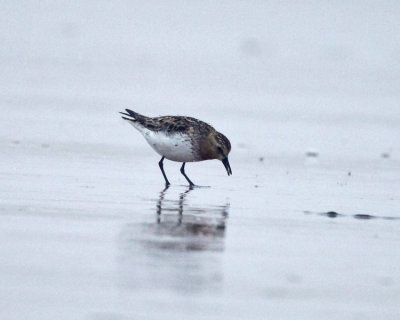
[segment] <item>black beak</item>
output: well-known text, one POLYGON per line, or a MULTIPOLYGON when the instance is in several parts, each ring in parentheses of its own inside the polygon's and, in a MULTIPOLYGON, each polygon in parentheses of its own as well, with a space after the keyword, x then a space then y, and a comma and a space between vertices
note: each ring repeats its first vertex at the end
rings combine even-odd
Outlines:
POLYGON ((232 175, 232 171, 227 157, 222 160, 222 161, 226 169, 228 176, 231 175, 232 175))

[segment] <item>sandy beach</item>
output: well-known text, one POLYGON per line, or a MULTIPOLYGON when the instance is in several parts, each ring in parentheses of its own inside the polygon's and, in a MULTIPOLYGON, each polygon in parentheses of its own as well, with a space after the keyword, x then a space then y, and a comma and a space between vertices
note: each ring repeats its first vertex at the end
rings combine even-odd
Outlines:
POLYGON ((297 4, 293 2, 128 2, 3 1, 0 25, 0 63, 2 76, 0 82, 0 319, 88 319, 93 320, 164 319, 400 319, 400 191, 400 59, 400 5, 396 2, 363 1, 297 4), (179 170, 181 164, 168 161, 163 165, 172 184, 167 190, 157 163, 160 159, 137 131, 123 121, 118 113, 126 107, 149 116, 168 115, 188 115, 210 123, 231 139, 232 151, 229 157, 233 173, 229 178, 221 162, 213 161, 186 164, 186 172, 201 188, 190 189, 179 170))

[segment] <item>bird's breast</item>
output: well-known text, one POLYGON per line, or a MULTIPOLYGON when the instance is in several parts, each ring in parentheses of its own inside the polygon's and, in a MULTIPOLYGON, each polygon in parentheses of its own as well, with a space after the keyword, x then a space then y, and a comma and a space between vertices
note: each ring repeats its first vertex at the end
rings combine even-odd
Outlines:
POLYGON ((185 134, 175 133, 177 134, 168 134, 168 135, 163 132, 156 132, 149 130, 144 130, 142 133, 146 140, 157 153, 163 156, 169 160, 180 162, 189 162, 196 161, 196 154, 194 146, 191 137, 185 134))

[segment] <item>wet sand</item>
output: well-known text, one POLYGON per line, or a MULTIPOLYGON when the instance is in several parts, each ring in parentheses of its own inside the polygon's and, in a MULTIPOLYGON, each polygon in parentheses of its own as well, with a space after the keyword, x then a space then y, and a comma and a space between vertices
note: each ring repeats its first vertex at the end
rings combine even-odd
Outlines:
POLYGON ((399 280, 397 266, 400 259, 398 230, 400 221, 383 219, 355 219, 349 215, 358 214, 400 218, 396 209, 398 203, 391 164, 379 159, 367 163, 381 169, 375 179, 371 179, 370 168, 358 164, 352 174, 322 160, 308 165, 304 155, 283 165, 267 156, 263 163, 254 157, 246 161, 232 153, 233 177, 226 177, 222 164, 215 162, 188 165, 187 172, 193 180, 212 186, 190 189, 179 174, 179 164, 166 163, 166 170, 174 185, 165 190, 155 154, 137 154, 135 147, 118 150, 101 146, 64 147, 21 142, 17 144, 3 141, 2 148, 7 156, 2 169, 1 233, 1 281, 2 311, 4 319, 23 318, 27 313, 38 319, 62 318, 114 319, 155 318, 174 319, 178 314, 184 318, 199 319, 204 317, 241 319, 245 315, 255 320, 267 317, 292 318, 300 313, 309 318, 321 317, 331 319, 367 316, 394 319, 398 316, 399 280), (333 210, 341 212, 341 216, 310 214, 309 210, 321 213, 333 210))
POLYGON ((0 82, 0 178, 0 319, 110 319, 398 319, 400 298, 400 232, 400 166, 398 58, 392 29, 386 29, 386 23, 397 29, 398 5, 391 9, 333 4, 328 11, 316 3, 302 9, 278 5, 257 3, 250 7, 234 2, 223 19, 211 3, 172 10, 160 4, 111 6, 103 2, 97 11, 84 1, 79 8, 66 2, 55 5, 17 7, 11 2, 5 4, 1 36, 8 49, 0 51, 4 78, 0 82), (165 190, 157 156, 133 128, 120 119, 118 112, 127 107, 148 115, 174 114, 189 115, 208 121, 232 140, 230 160, 233 175, 228 177, 222 163, 215 161, 187 164, 185 173, 203 188, 189 189, 179 171, 180 163, 165 161, 165 169, 172 186, 165 190), (364 24, 373 25, 385 47, 365 40, 364 24), (257 23, 267 14, 272 17, 265 29, 257 23), (336 22, 326 41, 325 22, 336 22), (209 14, 198 20, 200 9, 207 9, 209 14), (342 24, 351 27, 349 32, 340 32, 342 24), (295 37, 296 33, 310 35, 310 39, 295 37), (149 18, 159 21, 150 29, 149 18), (282 22, 290 23, 282 32, 282 22))

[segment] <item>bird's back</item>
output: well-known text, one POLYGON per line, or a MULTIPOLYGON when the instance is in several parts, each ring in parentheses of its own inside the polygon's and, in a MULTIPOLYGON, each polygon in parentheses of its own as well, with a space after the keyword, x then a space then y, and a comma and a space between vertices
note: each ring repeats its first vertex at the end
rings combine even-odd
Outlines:
POLYGON ((207 135, 215 130, 212 126, 200 120, 191 117, 181 116, 171 116, 149 117, 140 114, 131 110, 127 109, 125 110, 129 113, 121 113, 127 117, 123 117, 123 118, 132 122, 136 128, 140 130, 140 128, 147 129, 155 132, 159 132, 161 131, 168 135, 177 133, 193 135, 199 134, 202 135, 207 135))
POLYGON ((144 117, 138 121, 143 127, 152 131, 159 132, 161 131, 168 135, 178 134, 199 135, 207 135, 211 132, 216 130, 213 127, 206 123, 197 119, 191 117, 179 116, 162 116, 152 118, 148 117, 144 117))

